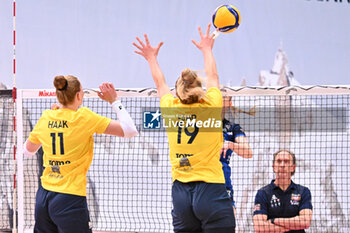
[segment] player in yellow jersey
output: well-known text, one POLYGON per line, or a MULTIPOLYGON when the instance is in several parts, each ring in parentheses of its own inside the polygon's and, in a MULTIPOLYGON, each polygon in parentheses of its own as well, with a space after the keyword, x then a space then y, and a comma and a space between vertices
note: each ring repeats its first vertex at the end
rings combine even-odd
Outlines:
POLYGON ((189 69, 184 69, 176 82, 176 99, 171 93, 157 60, 158 51, 164 42, 159 43, 157 47, 152 47, 146 34, 145 43, 136 36, 138 43, 132 43, 137 49, 136 53, 142 55, 148 62, 160 98, 160 104, 164 125, 167 129, 169 144, 170 161, 172 166, 172 173, 173 181, 172 192, 173 208, 172 212, 174 231, 179 232, 233 233, 235 229, 235 223, 232 205, 225 187, 225 181, 219 154, 223 144, 222 122, 221 115, 223 103, 222 95, 219 89, 219 82, 215 60, 212 51, 214 43, 214 34, 209 34, 210 28, 210 23, 204 35, 199 27, 199 33, 201 38, 200 42, 192 41, 197 48, 202 51, 207 79, 206 84, 206 91, 203 90, 201 81, 195 72, 189 69))
POLYGON ((49 233, 62 232, 67 233, 88 232, 92 232, 86 200, 86 186, 87 180, 86 175, 92 161, 93 155, 93 134, 108 134, 123 137, 131 137, 136 136, 138 132, 132 119, 119 100, 113 84, 103 83, 100 87, 99 97, 104 100, 110 103, 117 116, 118 120, 114 120, 101 116, 85 107, 80 107, 83 101, 84 94, 80 82, 76 77, 68 75, 69 76, 56 76, 54 80, 54 85, 56 89, 57 98, 62 107, 56 110, 45 110, 29 136, 24 146, 24 154, 29 157, 33 155, 42 145, 44 153, 43 157, 44 169, 41 179, 41 187, 39 187, 36 197, 35 220, 34 233, 49 233))

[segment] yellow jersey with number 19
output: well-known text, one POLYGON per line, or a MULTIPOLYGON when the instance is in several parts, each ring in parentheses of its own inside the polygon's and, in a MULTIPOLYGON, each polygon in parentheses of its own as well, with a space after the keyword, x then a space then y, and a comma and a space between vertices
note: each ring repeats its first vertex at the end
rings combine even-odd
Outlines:
POLYGON ((167 131, 169 146, 170 160, 172 167, 172 173, 173 181, 177 180, 184 183, 198 181, 203 181, 209 183, 225 183, 225 180, 220 159, 220 153, 223 143, 222 123, 221 116, 223 101, 221 91, 217 88, 213 87, 208 89, 205 96, 201 99, 199 103, 189 104, 182 104, 179 99, 174 97, 170 94, 165 95, 161 98, 160 103, 163 125, 167 131))
POLYGON ((102 134, 110 123, 111 119, 101 116, 85 107, 81 107, 76 111, 69 109, 45 110, 38 122, 30 134, 29 139, 32 143, 41 144, 44 152, 43 159, 44 170, 41 179, 42 186, 47 190, 57 192, 82 196, 86 196, 86 186, 87 180, 86 175, 93 158, 93 134, 97 133, 102 134))

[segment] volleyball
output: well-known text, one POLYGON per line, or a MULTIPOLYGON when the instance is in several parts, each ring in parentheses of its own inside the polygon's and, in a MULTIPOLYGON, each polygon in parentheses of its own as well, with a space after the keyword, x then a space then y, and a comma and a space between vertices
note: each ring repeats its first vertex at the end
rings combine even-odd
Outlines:
POLYGON ((212 16, 212 20, 214 27, 219 29, 219 31, 224 33, 228 33, 232 32, 237 29, 240 24, 241 17, 239 12, 234 6, 230 5, 223 5, 216 8, 212 16))

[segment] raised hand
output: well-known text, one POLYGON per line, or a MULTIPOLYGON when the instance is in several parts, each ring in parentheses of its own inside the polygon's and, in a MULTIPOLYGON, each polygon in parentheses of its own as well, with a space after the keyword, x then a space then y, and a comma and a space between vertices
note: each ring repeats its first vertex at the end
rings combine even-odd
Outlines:
POLYGON ((117 100, 117 93, 115 89, 113 84, 111 83, 104 83, 99 86, 100 90, 101 91, 97 93, 98 95, 101 99, 106 101, 112 104, 113 102, 117 100))
POLYGON ((158 54, 160 48, 163 44, 163 42, 160 42, 157 47, 152 47, 149 41, 147 34, 144 34, 146 44, 142 42, 142 41, 140 38, 136 37, 136 38, 139 43, 140 44, 138 44, 134 42, 132 44, 139 50, 135 50, 134 52, 144 57, 147 61, 152 58, 156 58, 158 54))
POLYGON ((194 40, 192 40, 192 42, 196 47, 202 51, 207 49, 211 50, 213 48, 214 42, 214 34, 210 34, 210 30, 211 24, 209 23, 207 27, 206 34, 204 35, 202 31, 201 27, 198 27, 199 34, 201 38, 200 42, 199 43, 194 40))

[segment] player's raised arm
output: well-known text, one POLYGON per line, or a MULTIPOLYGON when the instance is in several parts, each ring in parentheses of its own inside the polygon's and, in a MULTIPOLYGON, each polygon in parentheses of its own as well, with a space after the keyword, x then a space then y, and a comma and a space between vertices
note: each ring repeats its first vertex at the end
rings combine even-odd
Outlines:
POLYGON ((219 79, 218 77, 216 64, 214 56, 212 52, 212 50, 214 43, 214 34, 210 34, 210 28, 211 24, 208 24, 207 29, 205 34, 204 35, 200 27, 198 29, 201 38, 200 42, 197 42, 193 40, 192 41, 195 46, 203 52, 205 71, 207 76, 207 81, 206 86, 207 90, 211 87, 215 87, 219 88, 219 79))
POLYGON ((144 57, 147 61, 149 65, 152 75, 155 84, 158 91, 158 94, 160 98, 164 95, 170 93, 170 89, 167 84, 165 80, 165 78, 161 69, 158 63, 157 58, 160 47, 163 45, 163 42, 160 42, 157 47, 152 47, 149 41, 147 34, 144 35, 145 39, 145 44, 140 38, 136 37, 136 38, 139 43, 140 44, 138 44, 134 42, 133 45, 139 50, 135 50, 135 54, 136 53, 144 57))
POLYGON ((138 132, 134 123, 132 119, 118 98, 117 93, 112 83, 104 83, 99 86, 101 92, 98 92, 98 96, 102 99, 110 103, 113 109, 117 115, 118 121, 112 120, 106 129, 104 134, 108 134, 117 136, 130 138, 136 136, 138 132))

